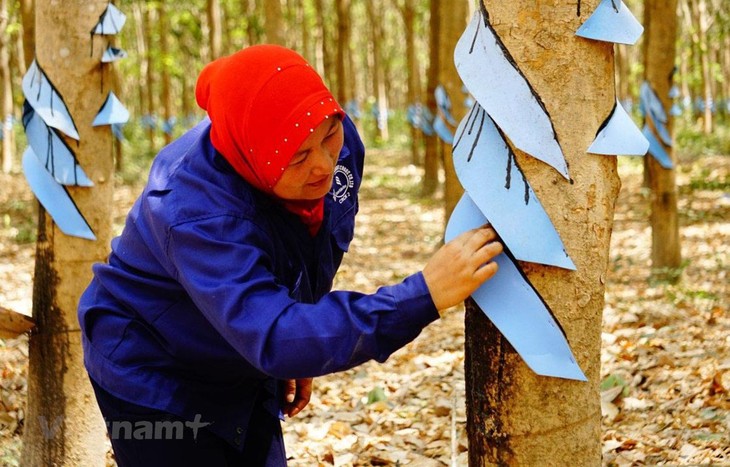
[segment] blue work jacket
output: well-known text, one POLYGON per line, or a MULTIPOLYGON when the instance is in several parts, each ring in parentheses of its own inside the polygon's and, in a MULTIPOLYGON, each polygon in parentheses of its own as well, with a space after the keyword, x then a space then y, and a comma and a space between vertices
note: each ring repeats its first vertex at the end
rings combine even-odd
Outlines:
MULTIPOLYGON (((438 314, 420 271, 397 285, 383 287, 371 295, 348 291, 331 291, 332 280, 353 236, 365 150, 350 119, 344 121, 345 141, 336 166, 332 189, 325 202, 325 217, 319 233, 313 238, 303 223, 270 197, 251 187, 213 147, 209 139, 210 121, 206 119, 159 153, 152 166, 147 186, 130 211, 122 234, 113 240, 108 263, 93 265, 94 278, 80 300, 79 313, 86 367, 91 378, 110 394, 129 402, 169 412, 190 419, 199 414, 210 430, 241 449, 253 408, 263 391, 270 393, 271 411, 278 412, 277 380, 312 377, 349 369, 371 359, 384 362, 390 354, 415 338, 438 314)), ((270 465, 284 465, 286 459, 271 459, 270 465)))

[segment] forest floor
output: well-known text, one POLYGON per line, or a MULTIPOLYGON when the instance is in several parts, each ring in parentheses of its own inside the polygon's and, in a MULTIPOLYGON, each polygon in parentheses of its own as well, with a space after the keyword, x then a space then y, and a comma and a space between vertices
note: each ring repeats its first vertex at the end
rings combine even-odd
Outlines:
MULTIPOLYGON (((623 185, 617 205, 606 289, 602 349, 602 429, 604 466, 730 464, 730 218, 730 156, 708 155, 682 161, 677 172, 683 265, 677 285, 652 280, 650 266, 651 235, 647 192, 641 188, 642 166, 640 159, 620 159, 619 167, 623 185)), ((457 309, 424 331, 415 341, 394 354, 385 364, 368 363, 346 373, 315 379, 315 391, 308 409, 283 425, 291 466, 406 465, 431 466, 467 464, 465 401, 463 309, 457 309)), ((420 269, 441 241, 443 214, 438 201, 418 197, 420 170, 406 165, 406 154, 392 151, 370 151, 355 239, 335 286, 367 292, 400 279, 420 269)), ((21 174, 0 175, 0 305, 30 314, 34 247, 34 202, 21 174)), ((27 336, 0 341, 0 465, 18 465, 23 427, 27 362, 27 336)), ((115 223, 118 230, 141 184, 121 184, 115 195, 115 223)))

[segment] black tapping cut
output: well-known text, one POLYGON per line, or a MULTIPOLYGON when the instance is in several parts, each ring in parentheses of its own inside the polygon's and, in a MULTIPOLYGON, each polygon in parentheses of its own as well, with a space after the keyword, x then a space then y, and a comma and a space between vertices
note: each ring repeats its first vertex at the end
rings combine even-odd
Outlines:
POLYGON ((614 113, 615 113, 617 104, 615 102, 614 104, 611 111, 608 116, 602 123, 599 127, 596 133, 596 136, 607 126, 610 120, 614 113))
MULTIPOLYGON (((525 75, 521 70, 500 37, 489 22, 489 15, 484 4, 480 2, 480 13, 483 15, 485 28, 488 28, 492 33, 505 58, 513 67, 524 80, 533 96, 538 104, 545 113, 550 123, 554 138, 558 145, 560 145, 554 125, 553 120, 541 98, 525 75)), ((472 53, 475 40, 476 40, 476 33, 475 36, 470 53, 472 53)), ((477 34, 479 29, 477 26, 477 34)))
POLYGON ((525 205, 529 205, 530 197, 530 185, 517 161, 515 154, 511 147, 507 142, 507 139, 501 129, 497 128, 497 130, 505 143, 508 153, 508 160, 506 170, 505 189, 510 190, 512 183, 512 169, 514 164, 522 178, 524 189, 524 199, 525 205))
MULTIPOLYGON (((477 105, 471 107, 471 109, 467 117, 466 123, 463 130, 462 131, 459 135, 458 138, 453 146, 452 150, 456 149, 460 143, 466 131, 466 126, 468 126, 470 120, 475 113, 475 109, 477 108, 477 105)), ((469 130, 469 134, 471 134, 471 130, 469 130)))
POLYGON ((567 335, 564 329, 548 304, 544 299, 539 292, 531 283, 529 279, 520 266, 518 260, 514 256, 507 246, 503 244, 503 250, 506 256, 512 261, 520 275, 522 276, 526 284, 528 284, 533 291, 540 300, 545 308, 550 314, 553 320, 557 327, 561 332, 568 343, 569 343, 567 335))
MULTIPOLYGON (((43 124, 47 132, 47 148, 45 156, 45 162, 44 166, 49 173, 55 178, 55 159, 54 138, 64 145, 69 153, 72 157, 74 162, 74 181, 73 185, 78 186, 78 173, 80 164, 73 149, 69 146, 59 132, 45 124, 39 116, 39 119, 43 124)), ((26 99, 23 105, 23 111, 22 122, 27 134, 27 128, 35 114, 35 111, 26 99)))
POLYGON ((472 133, 478 117, 481 113, 481 120, 476 137, 475 137, 467 158, 467 162, 470 162, 474 154, 475 150, 480 138, 486 115, 486 111, 477 104, 475 104, 470 111, 466 121, 461 132, 458 136, 457 142, 453 145, 453 151, 457 148, 466 132, 470 136, 472 133))
POLYGON ((476 137, 475 137, 466 162, 470 162, 472 158, 477 145, 481 136, 481 133, 483 128, 486 115, 486 111, 482 108, 481 120, 476 137))
MULTIPOLYGON (((49 100, 49 105, 52 115, 54 111, 53 106, 53 98, 54 94, 58 96, 59 100, 63 103, 64 107, 68 108, 63 97, 47 76, 45 72, 36 59, 35 62, 38 72, 40 72, 40 76, 37 95, 36 100, 40 100, 41 93, 43 86, 43 80, 45 80, 51 88, 52 92, 50 93, 49 100)), ((76 125, 72 115, 70 113, 68 114, 74 129, 78 134, 78 129, 76 125)), ((33 74, 31 76, 31 80, 34 81, 36 80, 36 70, 33 70, 33 74)), ((76 144, 79 144, 78 140, 76 144)))

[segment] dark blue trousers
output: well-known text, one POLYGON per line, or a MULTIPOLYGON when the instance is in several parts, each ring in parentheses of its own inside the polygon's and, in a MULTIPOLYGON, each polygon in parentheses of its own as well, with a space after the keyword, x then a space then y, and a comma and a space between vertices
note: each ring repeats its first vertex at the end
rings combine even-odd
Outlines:
POLYGON ((222 467, 252 467, 272 465, 271 461, 282 456, 272 455, 272 451, 283 450, 279 420, 271 416, 263 407, 254 411, 242 452, 237 450, 223 439, 204 428, 193 429, 185 424, 185 420, 170 413, 133 404, 117 398, 100 387, 92 380, 92 385, 110 437, 116 461, 119 467, 197 467, 201 466, 222 467), (157 430, 157 435, 145 436, 157 430))

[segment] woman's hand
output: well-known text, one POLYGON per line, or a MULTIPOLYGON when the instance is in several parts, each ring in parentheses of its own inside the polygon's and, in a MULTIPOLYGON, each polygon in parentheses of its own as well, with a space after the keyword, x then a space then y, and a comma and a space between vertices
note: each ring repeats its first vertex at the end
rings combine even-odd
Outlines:
POLYGON ((284 399, 283 412, 290 418, 298 414, 309 402, 311 397, 313 378, 308 378, 306 379, 286 380, 284 383, 284 399))
POLYGON ((456 305, 464 300, 470 295, 484 282, 492 277, 497 272, 497 264, 490 261, 503 251, 503 245, 497 241, 497 234, 491 227, 485 226, 463 233, 441 247, 433 256, 426 265, 422 272, 436 308, 440 311, 456 305))

